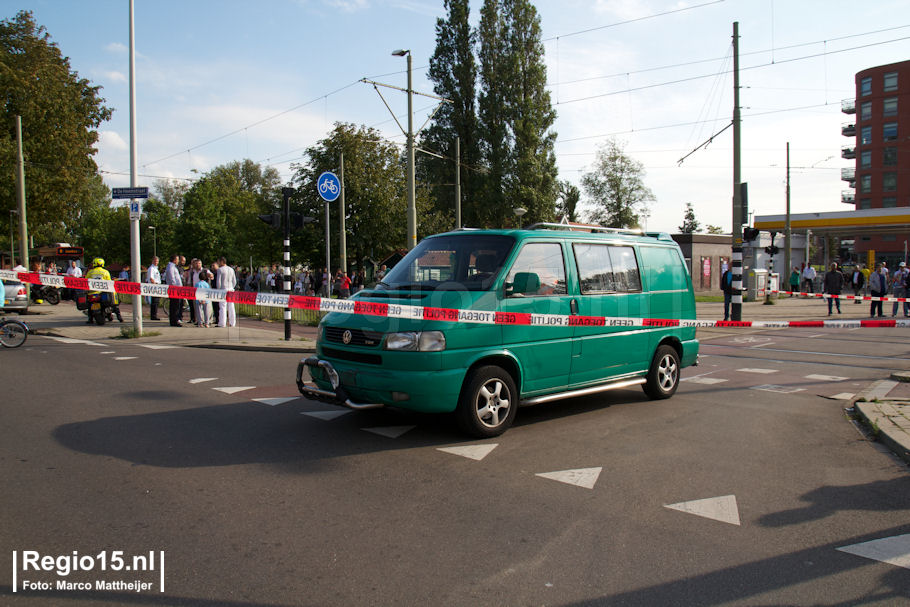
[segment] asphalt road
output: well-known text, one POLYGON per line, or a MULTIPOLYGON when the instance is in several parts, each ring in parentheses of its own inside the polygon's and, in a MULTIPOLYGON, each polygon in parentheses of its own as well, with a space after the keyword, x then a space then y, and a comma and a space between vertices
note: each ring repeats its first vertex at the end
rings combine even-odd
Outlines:
POLYGON ((514 427, 494 441, 470 441, 460 435, 449 418, 392 411, 349 412, 296 397, 294 355, 180 348, 152 349, 132 343, 74 344, 34 335, 21 349, 0 351, 3 383, 0 432, 0 591, 3 604, 18 605, 588 605, 910 605, 910 478, 907 467, 865 436, 843 413, 847 396, 893 369, 910 369, 910 343, 904 329, 816 330, 716 333, 703 343, 701 365, 686 370, 680 390, 670 401, 649 402, 638 389, 522 409, 514 427), (23 556, 73 556, 122 551, 133 570, 81 571, 23 571, 23 556), (57 579, 75 582, 146 580, 150 589, 56 590, 57 579), (876 560, 856 544, 886 539, 882 552, 906 550, 902 566, 876 560), (55 585, 11 593, 13 577, 55 585), (155 570, 131 556, 156 554, 155 570))

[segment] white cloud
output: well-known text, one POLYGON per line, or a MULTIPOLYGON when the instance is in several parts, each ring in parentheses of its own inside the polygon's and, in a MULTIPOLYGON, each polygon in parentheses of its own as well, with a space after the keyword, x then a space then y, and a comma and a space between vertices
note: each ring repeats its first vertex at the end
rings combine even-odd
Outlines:
POLYGON ((101 131, 99 134, 99 141, 98 143, 100 151, 123 151, 128 149, 128 145, 124 139, 115 131, 101 131))
POLYGON ((368 8, 370 4, 369 0, 326 0, 325 4, 332 8, 341 10, 350 13, 362 10, 368 8))
POLYGON ((108 80, 112 82, 127 82, 127 77, 122 72, 116 71, 108 71, 104 73, 104 77, 108 80))

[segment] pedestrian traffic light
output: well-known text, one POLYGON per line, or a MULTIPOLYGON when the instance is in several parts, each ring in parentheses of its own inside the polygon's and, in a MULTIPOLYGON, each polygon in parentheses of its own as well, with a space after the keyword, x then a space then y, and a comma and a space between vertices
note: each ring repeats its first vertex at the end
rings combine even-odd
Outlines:
POLYGON ((281 215, 278 213, 273 213, 271 214, 262 214, 258 215, 259 219, 271 227, 277 229, 281 229, 281 215))
POLYGON ((758 229, 750 227, 745 227, 743 230, 743 236, 745 241, 750 241, 755 240, 758 236, 760 232, 758 229))

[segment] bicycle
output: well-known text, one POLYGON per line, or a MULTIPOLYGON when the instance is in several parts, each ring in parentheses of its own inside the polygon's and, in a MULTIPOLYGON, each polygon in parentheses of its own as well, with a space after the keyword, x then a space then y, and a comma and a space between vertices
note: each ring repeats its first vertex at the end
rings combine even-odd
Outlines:
POLYGON ((28 326, 24 322, 13 319, 6 319, 4 318, 0 320, 0 343, 3 347, 14 348, 21 346, 26 340, 29 330, 28 326))

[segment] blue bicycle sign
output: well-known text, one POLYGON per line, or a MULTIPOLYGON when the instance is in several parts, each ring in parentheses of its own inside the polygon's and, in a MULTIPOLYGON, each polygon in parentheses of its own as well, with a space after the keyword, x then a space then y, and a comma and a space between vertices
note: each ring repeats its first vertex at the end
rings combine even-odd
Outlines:
POLYGON ((331 202, 335 200, 339 197, 341 190, 341 186, 340 181, 334 173, 330 172, 323 172, 317 180, 317 189, 321 197, 326 201, 331 202))

